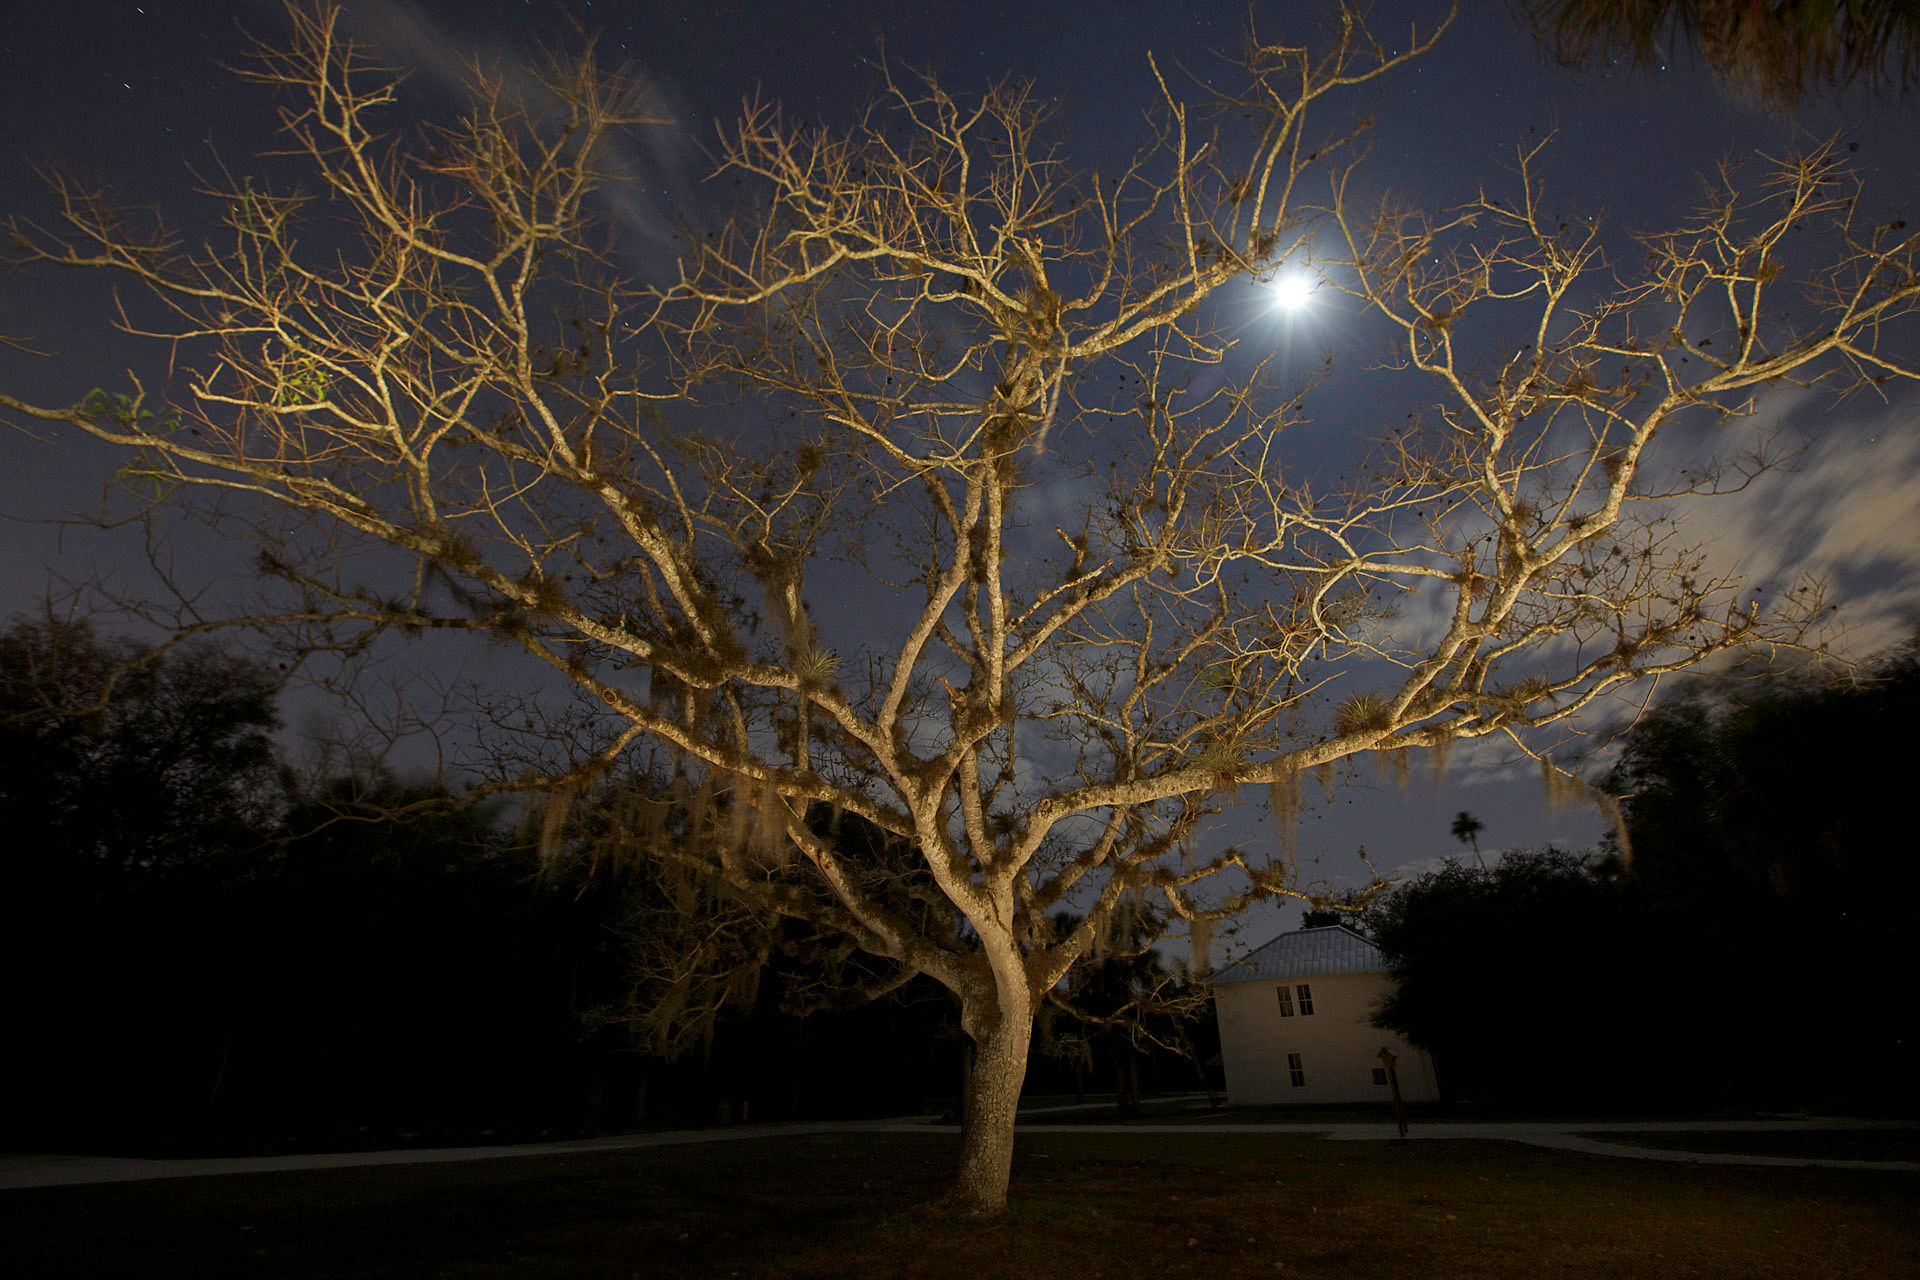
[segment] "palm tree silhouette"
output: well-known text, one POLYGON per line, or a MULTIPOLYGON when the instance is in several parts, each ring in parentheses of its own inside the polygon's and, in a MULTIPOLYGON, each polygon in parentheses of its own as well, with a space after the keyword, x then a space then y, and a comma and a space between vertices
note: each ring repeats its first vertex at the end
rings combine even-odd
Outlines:
POLYGON ((1482 870, 1487 867, 1478 847, 1477 835, 1483 828, 1483 823, 1466 811, 1460 811, 1452 823, 1451 834, 1462 843, 1470 843, 1482 870))

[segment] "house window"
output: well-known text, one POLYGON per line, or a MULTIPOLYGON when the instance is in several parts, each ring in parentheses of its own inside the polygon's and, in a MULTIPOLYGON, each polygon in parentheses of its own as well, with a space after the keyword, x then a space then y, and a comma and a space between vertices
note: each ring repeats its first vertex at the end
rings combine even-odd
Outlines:
POLYGON ((1298 984, 1296 988, 1301 1016, 1311 1016, 1314 1012, 1310 984, 1298 984))
POLYGON ((1386 1069, 1381 1067, 1372 1068, 1372 1083, 1378 1086, 1386 1086, 1389 1082, 1386 1069))
POLYGON ((1306 1083, 1301 1054, 1295 1053, 1288 1053, 1287 1060, 1291 1083, 1292 1087, 1304 1087, 1306 1083))
POLYGON ((1280 985, 1277 990, 1281 1017, 1293 1017, 1295 1013, 1292 996, 1287 985, 1280 985))

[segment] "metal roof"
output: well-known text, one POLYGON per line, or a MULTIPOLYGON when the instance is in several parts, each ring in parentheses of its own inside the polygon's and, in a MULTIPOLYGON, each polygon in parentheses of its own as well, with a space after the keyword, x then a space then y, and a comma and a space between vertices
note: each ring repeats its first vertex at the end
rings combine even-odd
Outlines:
POLYGON ((1388 966, 1388 952, 1344 925, 1329 925, 1281 934, 1237 961, 1225 965, 1211 976, 1212 983, 1287 979, 1353 973, 1384 972, 1388 966))

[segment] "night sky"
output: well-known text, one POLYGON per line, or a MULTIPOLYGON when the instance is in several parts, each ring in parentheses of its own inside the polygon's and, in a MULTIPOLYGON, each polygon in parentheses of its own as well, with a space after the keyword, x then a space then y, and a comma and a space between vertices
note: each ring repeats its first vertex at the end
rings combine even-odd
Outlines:
MULTIPOLYGON (((654 82, 669 124, 649 135, 614 210, 636 276, 668 268, 675 213, 697 218, 719 198, 699 186, 714 127, 755 90, 800 116, 844 124, 877 92, 877 49, 906 67, 930 67, 960 92, 1010 72, 1060 100, 1069 150, 1085 166, 1129 152, 1154 89, 1146 53, 1203 81, 1227 74, 1248 13, 1242 0, 1214 3, 806 4, 354 0, 349 28, 394 63, 418 69, 410 105, 449 116, 459 101, 455 69, 463 58, 526 60, 542 41, 572 46, 579 26, 654 82)), ((1797 134, 1854 141, 1876 219, 1913 215, 1920 188, 1920 101, 1819 93, 1788 121, 1730 99, 1683 51, 1662 70, 1572 73, 1550 64, 1504 5, 1482 1, 1469 9, 1430 57, 1379 88, 1367 180, 1440 208, 1502 182, 1515 145, 1556 130, 1547 172, 1550 198, 1566 217, 1605 216, 1622 231, 1671 221, 1694 203, 1701 175, 1726 156, 1785 148, 1797 134)), ((276 5, 82 2, 15 7, 0 35, 1 190, 9 213, 39 214, 32 165, 49 161, 113 186, 124 200, 158 203, 191 230, 190 168, 209 164, 209 141, 238 170, 272 139, 267 96, 220 69, 243 56, 242 25, 271 42, 285 26, 276 5)), ((1888 403, 1780 393, 1762 408, 1767 422, 1818 434, 1797 473, 1769 477, 1738 502, 1717 505, 1696 531, 1715 540, 1716 558, 1763 582, 1803 570, 1829 576, 1844 613, 1843 650, 1862 655, 1906 635, 1920 600, 1920 525, 1912 492, 1920 467, 1911 392, 1888 403)), ((1482 817, 1487 850, 1556 840, 1584 848, 1603 828, 1595 813, 1546 811, 1532 773, 1483 757, 1463 760, 1440 786, 1418 776, 1404 795, 1364 774, 1302 832, 1302 847, 1332 879, 1352 879, 1351 849, 1362 842, 1384 869, 1458 852, 1447 826, 1457 809, 1482 817)), ((138 587, 138 531, 105 534, 39 523, 62 513, 98 510, 113 463, 101 446, 9 433, 0 447, 0 587, 7 612, 29 609, 60 582, 99 573, 138 587)), ((0 332, 58 357, 42 361, 0 348, 0 378, 23 396, 67 403, 132 371, 164 384, 165 354, 107 332, 107 292, 55 276, 12 277, 0 286, 0 332)), ((1332 353, 1341 372, 1314 400, 1311 440, 1332 462, 1394 411, 1364 389, 1384 331, 1334 305, 1282 319, 1243 295, 1240 338, 1247 351, 1278 348, 1301 369, 1332 353)), ((1304 31, 1303 6, 1254 5, 1265 35, 1304 31)), ((1387 39, 1440 6, 1380 6, 1374 30, 1387 39)), ((201 579, 218 579, 220 549, 185 542, 201 579)))

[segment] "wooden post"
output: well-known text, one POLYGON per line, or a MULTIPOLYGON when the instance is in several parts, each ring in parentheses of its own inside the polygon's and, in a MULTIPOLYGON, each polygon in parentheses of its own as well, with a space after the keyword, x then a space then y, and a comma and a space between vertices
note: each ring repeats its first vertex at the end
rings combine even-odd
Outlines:
POLYGON ((1391 1091, 1394 1114, 1400 1138, 1405 1139, 1408 1134, 1408 1125, 1402 1096, 1397 1077, 1397 1056, 1388 1048, 1383 1046, 1378 1055, 1387 1076, 1391 1091))

